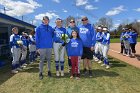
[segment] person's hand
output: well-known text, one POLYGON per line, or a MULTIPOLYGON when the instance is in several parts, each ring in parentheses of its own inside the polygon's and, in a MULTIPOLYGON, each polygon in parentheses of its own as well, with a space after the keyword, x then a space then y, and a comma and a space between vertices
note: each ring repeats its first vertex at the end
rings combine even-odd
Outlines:
POLYGON ((91 51, 95 50, 94 49, 94 47, 91 47, 91 51))
POLYGON ((66 44, 67 43, 63 43, 62 46, 65 46, 66 44))

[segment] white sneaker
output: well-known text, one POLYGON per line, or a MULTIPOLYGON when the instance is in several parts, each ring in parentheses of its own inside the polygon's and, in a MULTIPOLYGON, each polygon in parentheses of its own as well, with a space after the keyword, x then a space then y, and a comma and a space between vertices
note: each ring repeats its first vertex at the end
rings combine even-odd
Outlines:
POLYGON ((97 62, 100 64, 103 62, 100 60, 97 62))
POLYGON ((27 66, 26 62, 25 64, 22 65, 27 66))
POLYGON ((106 65, 105 64, 101 64, 102 67, 106 65))
POLYGON ((21 68, 17 68, 18 71, 22 71, 22 69, 21 68))
POLYGON ((106 69, 109 69, 111 67, 108 65, 107 64, 106 69))
POLYGON ((19 72, 16 70, 12 70, 11 73, 16 74, 19 72))
POLYGON ((100 60, 97 58, 94 59, 96 63, 98 61, 100 60))
POLYGON ((56 76, 59 77, 60 76, 59 71, 56 71, 56 76))
POLYGON ((64 76, 64 71, 61 71, 61 76, 64 76))
POLYGON ((128 57, 130 57, 130 55, 125 55, 128 57))
POLYGON ((23 68, 26 68, 26 66, 24 65, 20 66, 23 68))

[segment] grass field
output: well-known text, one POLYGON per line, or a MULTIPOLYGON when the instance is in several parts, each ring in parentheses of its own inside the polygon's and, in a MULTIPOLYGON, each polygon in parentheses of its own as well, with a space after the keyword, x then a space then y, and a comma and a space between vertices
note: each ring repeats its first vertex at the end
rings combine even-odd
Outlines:
MULTIPOLYGON (((38 62, 34 63, 35 64, 30 65, 25 69, 19 73, 15 75, 12 75, 10 72, 10 68, 8 65, 0 69, 0 93, 140 93, 140 69, 136 68, 118 60, 111 58, 108 60, 111 62, 112 66, 112 68, 108 70, 105 69, 98 64, 94 62, 93 65, 93 78, 90 78, 86 76, 82 75, 80 80, 72 79, 69 78, 69 74, 67 72, 67 63, 65 63, 65 77, 63 77, 57 78, 55 75, 55 66, 53 60, 52 63, 52 70, 53 76, 52 78, 48 78, 46 75, 46 63, 44 69, 44 74, 45 76, 43 80, 39 80, 38 77, 38 62)), ((82 68, 82 64, 81 62, 81 66, 82 68)))
MULTIPOLYGON (((120 43, 120 38, 113 38, 112 40, 111 38, 111 43, 120 43)), ((140 38, 138 38, 138 42, 140 42, 140 38)))

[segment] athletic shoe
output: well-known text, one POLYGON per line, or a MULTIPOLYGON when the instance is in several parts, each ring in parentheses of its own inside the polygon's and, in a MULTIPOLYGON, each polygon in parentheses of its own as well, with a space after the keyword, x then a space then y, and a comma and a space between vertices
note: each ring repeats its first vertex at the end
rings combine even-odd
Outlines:
POLYGON ((100 64, 103 62, 100 60, 97 62, 100 64))
POLYGON ((73 76, 70 76, 70 79, 73 79, 73 76))
POLYGON ((101 64, 102 67, 106 65, 105 64, 101 64))
POLYGON ((23 68, 26 68, 26 66, 24 65, 20 66, 23 68))
POLYGON ((128 57, 130 57, 130 55, 125 55, 128 57))
POLYGON ((89 77, 92 77, 92 70, 89 70, 89 77))
POLYGON ((17 74, 19 72, 16 70, 12 70, 11 73, 13 74, 17 74))
POLYGON ((106 69, 109 69, 111 67, 108 65, 107 64, 106 69))
POLYGON ((48 76, 51 77, 52 75, 51 76, 51 71, 48 71, 48 76))
POLYGON ((64 76, 64 71, 61 71, 61 76, 64 76))
POLYGON ((96 63, 98 61, 100 60, 97 58, 94 59, 96 63))
POLYGON ((60 75, 59 71, 56 71, 56 76, 59 77, 60 75))
POLYGON ((27 66, 26 62, 25 64, 22 65, 27 66))
POLYGON ((39 79, 42 80, 43 78, 43 74, 41 72, 39 75, 39 79))
POLYGON ((76 77, 76 80, 79 80, 80 78, 81 77, 76 77))
POLYGON ((22 68, 17 68, 16 70, 20 71, 24 70, 22 68))

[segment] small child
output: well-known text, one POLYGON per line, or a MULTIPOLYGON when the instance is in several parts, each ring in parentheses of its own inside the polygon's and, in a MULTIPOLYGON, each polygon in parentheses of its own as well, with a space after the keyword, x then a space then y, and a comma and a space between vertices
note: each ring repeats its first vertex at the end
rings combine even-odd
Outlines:
POLYGON ((18 73, 18 70, 22 70, 20 68, 19 58, 20 60, 21 51, 21 47, 23 43, 21 40, 19 35, 18 34, 18 29, 19 28, 16 27, 12 28, 12 30, 13 33, 10 37, 10 43, 11 51, 13 59, 12 64, 12 73, 14 74, 18 73))
POLYGON ((74 30, 73 32, 72 30, 71 37, 71 38, 68 44, 67 45, 67 52, 72 64, 71 75, 70 79, 71 78, 72 79, 76 74, 76 79, 79 79, 80 77, 80 71, 79 66, 80 68, 80 62, 83 51, 83 45, 81 39, 80 40, 78 32, 74 30))

